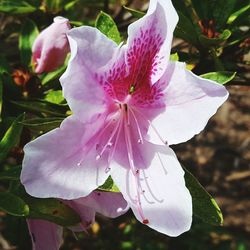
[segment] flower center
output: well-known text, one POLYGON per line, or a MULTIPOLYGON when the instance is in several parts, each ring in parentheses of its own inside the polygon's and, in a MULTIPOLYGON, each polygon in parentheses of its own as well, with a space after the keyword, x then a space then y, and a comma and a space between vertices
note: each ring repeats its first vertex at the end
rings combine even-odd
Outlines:
POLYGON ((129 90, 129 94, 133 94, 135 91, 135 85, 131 85, 129 90))

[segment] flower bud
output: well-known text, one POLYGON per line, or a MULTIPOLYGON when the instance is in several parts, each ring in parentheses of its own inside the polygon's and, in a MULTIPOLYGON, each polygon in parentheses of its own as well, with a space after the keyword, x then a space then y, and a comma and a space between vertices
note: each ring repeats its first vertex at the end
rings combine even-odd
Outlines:
POLYGON ((69 20, 63 17, 58 16, 54 18, 54 22, 48 27, 39 34, 34 43, 32 49, 32 61, 35 67, 35 72, 39 74, 45 72, 49 72, 53 71, 63 64, 67 55, 69 51, 69 47, 68 40, 66 34, 70 29, 69 20))

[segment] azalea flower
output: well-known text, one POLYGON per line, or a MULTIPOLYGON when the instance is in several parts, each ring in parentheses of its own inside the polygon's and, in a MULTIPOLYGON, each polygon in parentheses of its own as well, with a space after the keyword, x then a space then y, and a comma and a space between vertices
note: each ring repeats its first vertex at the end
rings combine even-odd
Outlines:
MULTIPOLYGON (((121 215, 127 211, 127 204, 120 193, 94 192, 86 197, 70 201, 62 201, 66 204, 74 209, 79 215, 81 219, 81 224, 77 226, 71 227, 71 230, 75 232, 80 231, 86 231, 91 225, 94 221, 96 212, 108 217, 114 218, 121 215)), ((63 242, 63 227, 48 221, 36 219, 27 219, 27 222, 32 242, 32 246, 33 250, 55 250, 59 249, 63 242)))
POLYGON ((49 72, 53 71, 64 63, 66 57, 69 51, 69 47, 68 40, 66 34, 71 28, 70 23, 69 25, 69 20, 63 17, 58 16, 54 18, 54 22, 48 27, 39 34, 34 43, 32 47, 32 61, 34 64, 36 73, 40 74, 44 72, 49 72))
POLYGON ((192 218, 192 200, 189 192, 185 185, 184 172, 173 151, 168 145, 184 142, 203 130, 208 120, 227 98, 228 93, 224 87, 212 81, 201 78, 188 71, 183 63, 169 61, 173 32, 178 21, 178 16, 170 1, 158 0, 151 0, 147 14, 129 26, 127 44, 118 46, 95 28, 85 26, 72 29, 68 34, 71 52, 71 57, 66 71, 60 79, 65 97, 74 115, 65 119, 60 127, 38 138, 24 147, 25 154, 21 179, 28 193, 38 197, 57 197, 67 199, 72 199, 85 196, 103 184, 110 175, 139 221, 160 232, 172 236, 176 236, 190 229, 192 218))

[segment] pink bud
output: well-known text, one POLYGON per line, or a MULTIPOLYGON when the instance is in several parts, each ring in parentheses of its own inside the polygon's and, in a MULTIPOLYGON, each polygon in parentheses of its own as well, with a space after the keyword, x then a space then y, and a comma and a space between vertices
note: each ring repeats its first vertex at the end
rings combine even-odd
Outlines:
POLYGON ((66 56, 69 51, 69 47, 68 40, 66 34, 70 29, 69 20, 63 17, 58 16, 54 18, 54 22, 48 27, 39 34, 34 43, 32 49, 32 61, 35 66, 35 72, 38 73, 49 72, 53 71, 64 63, 66 56))

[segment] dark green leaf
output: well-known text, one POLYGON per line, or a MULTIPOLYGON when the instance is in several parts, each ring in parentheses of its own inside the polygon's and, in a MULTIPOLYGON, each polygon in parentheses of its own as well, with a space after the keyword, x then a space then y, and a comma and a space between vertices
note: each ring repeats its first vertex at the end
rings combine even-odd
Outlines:
POLYGON ((225 84, 232 80, 235 77, 236 73, 237 72, 220 71, 216 72, 211 72, 201 75, 200 76, 207 79, 212 80, 216 82, 224 85, 225 84))
POLYGON ((7 192, 0 192, 0 210, 15 216, 27 216, 29 213, 29 207, 22 199, 15 195, 11 193, 7 192))
POLYGON ((105 183, 102 186, 98 187, 98 190, 102 191, 113 192, 120 192, 118 188, 113 181, 114 180, 110 177, 112 176, 109 176, 105 183))
POLYGON ((21 167, 20 166, 16 166, 14 167, 9 167, 9 168, 5 170, 0 172, 0 180, 15 180, 13 181, 19 180, 20 175, 21 171, 21 167))
POLYGON ((23 125, 19 122, 22 122, 24 119, 24 114, 21 115, 17 117, 9 128, 4 135, 1 141, 0 142, 0 162, 3 161, 11 149, 13 147, 16 145, 20 137, 22 131, 23 125))
POLYGON ((199 41, 198 42, 197 32, 195 26, 197 24, 193 24, 191 20, 183 14, 181 13, 183 12, 178 12, 179 19, 175 32, 175 36, 179 37, 196 46, 198 45, 199 41))
POLYGON ((46 10, 48 10, 48 11, 53 13, 57 13, 62 10, 68 1, 66 0, 44 0, 44 5, 46 6, 46 10))
POLYGON ((23 121, 22 124, 30 129, 34 131, 41 132, 39 131, 47 132, 60 126, 60 125, 63 120, 57 117, 53 117, 51 118, 36 118, 23 121))
POLYGON ((226 31, 225 29, 221 35, 217 38, 209 38, 204 35, 200 35, 199 38, 199 39, 201 43, 204 47, 208 47, 217 46, 226 41, 231 35, 231 31, 226 29, 226 31))
POLYGON ((0 2, 0 11, 12 14, 21 14, 30 13, 36 11, 36 7, 35 7, 24 1, 14 0, 4 0, 0 2))
POLYGON ((131 8, 124 6, 122 7, 127 10, 133 17, 140 18, 144 16, 145 14, 145 13, 131 8))
POLYGON ((65 105, 54 104, 43 100, 38 100, 34 101, 23 101, 15 102, 13 101, 12 103, 22 108, 26 111, 31 111, 35 113, 44 113, 50 115, 64 117, 62 116, 66 116, 66 113, 68 109, 69 108, 65 105))
POLYGON ((201 4, 201 1, 199 0, 192 0, 192 4, 195 10, 195 11, 201 20, 210 20, 212 16, 210 5, 211 5, 211 0, 203 0, 201 4))
POLYGON ((212 8, 213 12, 213 17, 216 23, 217 29, 218 29, 222 28, 227 21, 229 17, 232 13, 236 4, 237 0, 229 0, 231 1, 225 0, 216 0, 212 8))
POLYGON ((112 17, 105 13, 101 11, 96 20, 95 27, 98 29, 109 38, 118 44, 122 41, 121 40, 120 34, 116 25, 112 17))
POLYGON ((65 227, 70 226, 76 225, 76 224, 80 223, 81 220, 79 216, 73 209, 66 205, 62 202, 53 198, 40 199, 26 195, 23 198, 30 208, 29 218, 36 219, 42 219, 50 221, 65 227))
POLYGON ((32 46, 33 44, 35 39, 39 33, 38 29, 36 25, 32 20, 28 19, 27 20, 22 26, 21 32, 19 38, 19 47, 21 58, 21 62, 26 65, 30 65, 31 61, 32 51, 32 46))
POLYGON ((0 74, 0 123, 2 121, 1 114, 2 110, 3 96, 3 84, 2 77, 0 74))
POLYGON ((222 225, 223 223, 223 216, 219 207, 216 202, 212 197, 202 186, 198 181, 188 170, 184 168, 185 172, 185 177, 186 185, 189 190, 192 197, 193 207, 193 211, 194 215, 198 217, 204 221, 204 222, 216 225, 222 225))
POLYGON ((10 68, 8 63, 6 59, 1 54, 0 57, 0 75, 5 74, 9 74, 10 72, 10 68))

